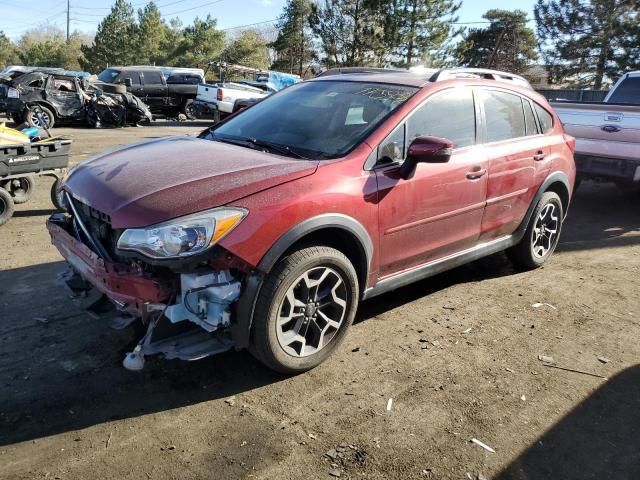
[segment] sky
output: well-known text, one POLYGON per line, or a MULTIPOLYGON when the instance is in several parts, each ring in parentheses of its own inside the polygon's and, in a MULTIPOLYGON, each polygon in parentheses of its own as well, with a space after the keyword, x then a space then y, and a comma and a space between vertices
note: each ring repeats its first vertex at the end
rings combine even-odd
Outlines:
MULTIPOLYGON (((155 0, 166 20, 178 16, 185 25, 190 24, 196 16, 203 18, 209 13, 217 19, 219 28, 232 32, 234 28, 264 22, 266 26, 281 14, 285 0, 155 0)), ((67 0, 0 0, 2 11, 0 18, 0 29, 12 39, 17 39, 26 31, 48 23, 66 29, 66 19, 67 0)), ((112 2, 108 0, 70 0, 71 29, 93 34, 101 20, 109 11, 112 2)), ((533 18, 533 10, 534 0, 464 0, 459 14, 461 22, 471 22, 482 21, 482 14, 489 9, 495 8, 524 10, 533 18)), ((131 0, 136 10, 149 2, 146 0, 131 0)))

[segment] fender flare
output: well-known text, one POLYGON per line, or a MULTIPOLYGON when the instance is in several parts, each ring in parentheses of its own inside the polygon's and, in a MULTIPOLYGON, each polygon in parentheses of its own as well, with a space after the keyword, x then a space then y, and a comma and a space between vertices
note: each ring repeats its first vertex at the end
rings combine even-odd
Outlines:
MULTIPOLYGON (((538 189, 527 211, 523 220, 518 228, 514 233, 513 238, 513 245, 517 244, 523 238, 534 211, 543 195, 549 188, 553 184, 558 182, 563 184, 567 190, 568 194, 568 206, 571 199, 571 190, 568 177, 564 172, 556 171, 547 176, 538 189)), ((566 218, 567 211, 565 211, 564 213, 566 218)))
POLYGON ((249 346, 251 330, 255 308, 265 275, 268 274, 285 252, 298 241, 309 234, 327 228, 338 228, 353 236, 358 242, 366 258, 366 270, 363 278, 368 278, 373 256, 373 243, 369 234, 362 224, 350 216, 334 213, 336 214, 324 214, 309 218, 296 225, 279 237, 262 258, 257 266, 257 271, 248 277, 242 295, 234 305, 235 320, 231 324, 231 334, 236 348, 245 348, 249 346))

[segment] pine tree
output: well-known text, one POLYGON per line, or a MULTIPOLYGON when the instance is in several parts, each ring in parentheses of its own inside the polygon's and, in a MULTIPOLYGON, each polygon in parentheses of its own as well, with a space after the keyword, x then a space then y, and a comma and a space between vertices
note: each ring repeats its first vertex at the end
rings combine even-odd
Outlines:
POLYGON ((220 55, 220 59, 224 62, 231 64, 237 64, 262 69, 268 68, 269 64, 269 60, 267 42, 261 34, 255 30, 248 29, 243 31, 234 38, 230 40, 220 55))
POLYGON ((270 46, 275 51, 276 59, 271 68, 277 70, 286 71, 303 76, 306 67, 314 58, 313 40, 309 20, 311 12, 311 0, 288 0, 277 23, 278 35, 276 39, 270 46))
POLYGON ((384 22, 383 45, 387 45, 392 53, 396 58, 395 64, 399 66, 408 67, 418 63, 424 63, 425 59, 435 56, 443 47, 446 43, 461 32, 452 25, 459 19, 456 15, 461 6, 461 2, 453 0, 377 0, 378 7, 384 14, 384 22))
POLYGON ((211 62, 217 59, 222 51, 224 46, 224 33, 217 29, 217 20, 209 15, 203 20, 197 17, 194 21, 193 25, 186 27, 183 31, 183 37, 176 51, 173 62, 176 66, 205 68, 211 62))
POLYGON ((109 13, 102 21, 99 26, 92 46, 83 46, 82 51, 84 55, 81 66, 86 70, 93 72, 98 72, 109 65, 126 65, 135 63, 138 58, 138 49, 137 26, 132 5, 124 0, 116 0, 109 13))
POLYGON ((471 28, 456 48, 456 56, 460 64, 465 66, 489 68, 518 73, 524 72, 530 62, 537 59, 538 55, 536 51, 537 44, 535 34, 532 29, 526 26, 527 20, 526 12, 519 10, 510 11, 506 10, 493 9, 486 12, 483 17, 491 23, 487 28, 471 28))
POLYGON ((15 45, 4 33, 5 32, 0 31, 0 68, 3 68, 9 65, 15 64, 19 62, 19 58, 17 49, 15 45))
POLYGON ((152 1, 143 8, 138 10, 138 50, 139 54, 136 62, 143 64, 154 64, 162 62, 166 56, 163 47, 166 43, 169 28, 162 18, 162 16, 156 4, 152 1))
POLYGON ((310 18, 311 28, 318 38, 324 55, 323 62, 327 67, 340 66, 360 66, 374 64, 379 56, 380 40, 382 36, 383 15, 377 5, 371 0, 325 0, 321 3, 313 3, 310 18))
POLYGON ((637 0, 538 0, 534 9, 540 45, 552 82, 564 81, 580 86, 591 86, 596 89, 601 89, 606 82, 616 80, 624 71, 640 68, 640 5, 637 0))

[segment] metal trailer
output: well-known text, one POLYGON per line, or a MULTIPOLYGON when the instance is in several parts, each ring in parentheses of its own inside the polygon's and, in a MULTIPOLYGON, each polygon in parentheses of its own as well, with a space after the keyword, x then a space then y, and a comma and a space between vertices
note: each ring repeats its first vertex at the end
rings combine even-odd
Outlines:
POLYGON ((13 216, 15 204, 26 203, 32 196, 35 185, 34 180, 36 176, 47 176, 55 178, 51 191, 51 199, 54 206, 60 208, 58 196, 62 179, 67 173, 71 140, 46 140, 28 144, 0 145, 0 225, 4 224, 13 216))

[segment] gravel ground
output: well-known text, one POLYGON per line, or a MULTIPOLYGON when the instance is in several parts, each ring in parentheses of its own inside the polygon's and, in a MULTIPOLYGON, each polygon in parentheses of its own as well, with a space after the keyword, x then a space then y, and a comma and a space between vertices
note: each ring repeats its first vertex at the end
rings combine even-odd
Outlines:
MULTIPOLYGON (((233 352, 191 363, 150 358, 140 374, 122 369, 122 357, 137 341, 133 328, 118 332, 78 311, 55 277, 65 267, 49 240, 43 223, 51 211, 48 179, 40 179, 34 196, 0 232, 0 479, 240 479, 315 479, 330 478, 373 479, 640 479, 640 342, 640 280, 640 219, 637 212, 638 196, 623 194, 610 185, 584 184, 576 196, 557 252, 545 267, 532 272, 515 272, 504 255, 499 254, 364 303, 346 342, 327 362, 311 372, 291 378, 271 373, 245 352, 233 352), (593 375, 543 366, 538 355, 552 356, 557 365, 593 375), (473 437, 493 449, 493 453, 470 441, 473 437)), ((199 132, 205 124, 158 123, 151 127, 110 130, 57 129, 74 137, 73 163, 116 145, 164 135, 199 132)))

